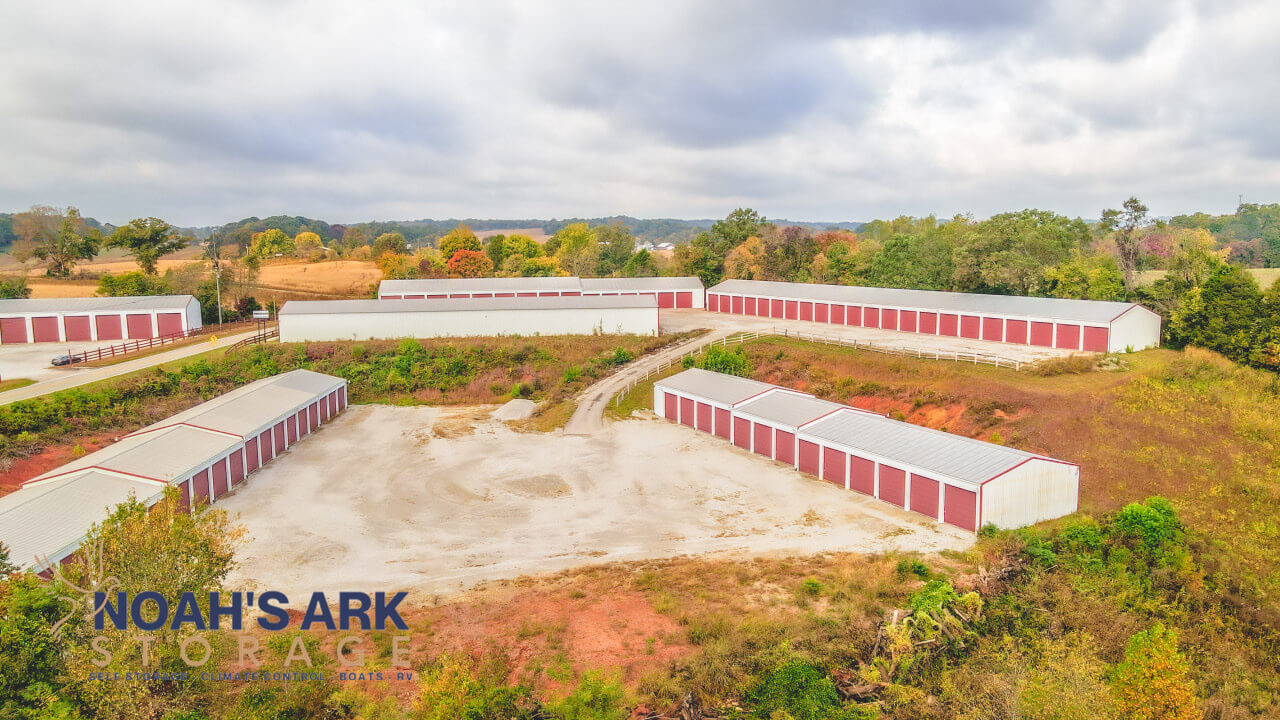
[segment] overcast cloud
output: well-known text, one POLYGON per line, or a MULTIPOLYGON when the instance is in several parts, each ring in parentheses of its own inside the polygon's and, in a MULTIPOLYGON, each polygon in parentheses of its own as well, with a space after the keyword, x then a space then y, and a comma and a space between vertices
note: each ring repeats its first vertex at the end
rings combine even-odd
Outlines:
POLYGON ((1273 0, 1056 2, 1026 0, 839 2, 476 2, 129 1, 4 3, 0 20, 0 211, 36 204, 72 205, 110 223, 153 214, 183 225, 217 224, 249 215, 301 214, 337 222, 434 217, 553 217, 625 214, 648 217, 718 217, 743 204, 772 217, 814 220, 859 220, 908 214, 990 213, 1031 206, 1090 217, 1136 193, 1159 215, 1233 209, 1238 193, 1256 202, 1280 202, 1280 4, 1273 0))

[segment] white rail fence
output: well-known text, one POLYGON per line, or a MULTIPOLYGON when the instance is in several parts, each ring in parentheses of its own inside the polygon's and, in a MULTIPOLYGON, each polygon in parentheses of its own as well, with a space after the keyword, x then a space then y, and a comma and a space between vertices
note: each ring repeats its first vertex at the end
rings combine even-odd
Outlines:
POLYGON ((614 402, 615 407, 639 384, 677 364, 683 364, 685 358, 696 356, 712 346, 724 346, 746 342, 766 336, 779 336, 826 344, 837 345, 882 353, 922 359, 944 360, 977 364, 984 364, 1020 370, 1031 363, 990 354, 945 351, 877 344, 869 341, 837 336, 803 332, 784 328, 771 327, 767 330, 740 333, 723 338, 710 340, 697 344, 678 357, 663 362, 630 381, 615 395, 614 402))

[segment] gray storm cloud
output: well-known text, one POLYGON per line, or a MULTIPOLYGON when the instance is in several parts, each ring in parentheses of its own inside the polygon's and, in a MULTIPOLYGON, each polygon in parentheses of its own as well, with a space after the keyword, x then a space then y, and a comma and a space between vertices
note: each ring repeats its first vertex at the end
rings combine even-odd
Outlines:
POLYGON ((219 223, 248 215, 303 214, 346 222, 377 218, 609 215, 713 217, 746 203, 770 216, 834 220, 923 213, 990 213, 1029 205, 1089 216, 1133 193, 1145 198, 1157 214, 1229 209, 1239 192, 1257 201, 1280 200, 1280 133, 1273 122, 1280 96, 1280 59, 1271 40, 1280 28, 1280 5, 1270 2, 772 2, 571 3, 226 2, 202 4, 124 1, 9 4, 0 13, 0 211, 39 203, 69 205, 110 222, 153 213, 183 224, 219 223))

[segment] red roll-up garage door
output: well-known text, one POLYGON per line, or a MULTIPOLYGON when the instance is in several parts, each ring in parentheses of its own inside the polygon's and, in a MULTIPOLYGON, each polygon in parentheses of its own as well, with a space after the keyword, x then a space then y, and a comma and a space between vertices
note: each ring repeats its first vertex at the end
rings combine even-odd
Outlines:
POLYGON ((1053 323, 1033 321, 1030 325, 1030 345, 1045 347, 1053 347, 1053 323))
POLYGON ((667 420, 674 422, 678 422, 678 397, 670 393, 664 393, 664 415, 667 420))
POLYGON ((820 447, 815 443, 801 439, 799 442, 799 452, 798 471, 816 476, 819 475, 820 451, 820 447))
POLYGON ((870 328, 879 328, 880 324, 879 320, 880 316, 880 312, 878 308, 874 308, 864 307, 862 315, 862 326, 870 328))
POLYGON ((122 329, 121 316, 117 315, 97 315, 94 320, 97 332, 97 338, 99 341, 106 340, 116 340, 123 339, 122 329))
POLYGON ((331 415, 329 402, 329 398, 326 396, 320 399, 321 422, 327 422, 331 415))
POLYGON ((754 297, 746 297, 744 301, 744 310, 746 315, 754 316, 757 315, 757 299, 754 297))
POLYGON ((273 429, 274 442, 275 448, 275 454, 278 455, 285 450, 285 422, 278 422, 273 429))
POLYGON ((1064 349, 1079 349, 1080 336, 1080 326, 1071 324, 1058 324, 1057 329, 1057 334, 1054 347, 1064 349))
POLYGON ((1005 337, 1005 342, 1019 344, 1027 344, 1028 340, 1027 334, 1028 328, 1027 320, 1006 320, 1005 337))
POLYGON ((868 495, 874 495, 875 484, 875 464, 872 460, 850 455, 849 480, 850 489, 858 491, 868 495))
POLYGON ((244 455, 243 449, 238 449, 231 454, 229 459, 230 471, 230 479, 233 486, 242 482, 245 476, 244 455))
POLYGON ((128 314, 126 317, 126 324, 129 339, 148 339, 153 337, 151 314, 128 314))
POLYGON ((312 403, 308 409, 308 430, 313 430, 319 425, 319 414, 318 403, 312 403))
POLYGON ((59 319, 55 316, 50 317, 32 317, 32 326, 34 342, 59 342, 59 319))
POLYGON ((840 304, 832 304, 830 307, 830 323, 843 325, 845 322, 845 306, 840 304))
POLYGON ((847 463, 845 453, 831 448, 823 447, 823 457, 822 478, 841 488, 845 488, 845 475, 847 463))
POLYGON ((693 399, 681 397, 679 401, 680 409, 680 423, 691 427, 695 427, 695 421, 694 414, 695 404, 693 399))
POLYGON ((708 433, 712 433, 714 420, 713 413, 713 409, 709 404, 701 403, 697 403, 696 411, 697 413, 697 429, 708 433))
POLYGON ((344 385, 337 390, 339 404, 338 406, 340 410, 345 410, 348 402, 347 391, 347 387, 344 385))
POLYGON ((775 453, 775 459, 779 461, 794 465, 795 461, 795 439, 794 434, 780 430, 776 430, 775 453))
POLYGON ((931 312, 925 312, 923 311, 918 313, 918 332, 925 334, 937 334, 937 321, 938 317, 937 313, 931 312))
POLYGON ((189 511, 191 502, 190 498, 191 486, 191 480, 187 479, 177 485, 178 496, 180 507, 185 511, 189 511))
POLYGON ((158 332, 160 337, 175 335, 179 335, 183 333, 182 313, 157 313, 157 318, 158 332))
POLYGON ((1091 352, 1106 352, 1108 348, 1108 329, 1104 327, 1093 327, 1087 326, 1083 328, 1083 350, 1091 352))
POLYGON ((890 330, 898 330, 898 311, 894 309, 884 309, 881 313, 881 319, 880 328, 890 330))
POLYGON ((799 320, 804 321, 813 321, 813 302, 801 301, 799 304, 799 320))
POLYGON ((714 312, 719 312, 719 296, 714 294, 709 294, 707 297, 708 310, 714 312))
POLYGON ((845 313, 845 324, 851 326, 861 326, 862 316, 862 308, 859 306, 846 306, 845 313))
POLYGON ((693 294, 690 290, 689 292, 677 292, 676 297, 676 304, 677 308, 693 308, 693 294))
POLYGON ((197 506, 211 502, 209 482, 209 472, 207 469, 199 472, 193 478, 193 504, 197 506))
POLYGON ((917 332, 917 312, 904 310, 899 313, 899 320, 900 330, 906 332, 917 332))
POLYGON ((259 467, 259 442, 257 437, 248 441, 245 445, 245 455, 247 472, 252 473, 259 467))
POLYGON ((879 499, 903 507, 905 506, 905 471, 881 463, 879 471, 879 499))
POLYGON ((307 420, 307 412, 305 408, 297 413, 297 417, 298 433, 299 437, 305 436, 309 432, 309 428, 307 420))
POLYGON ((290 415, 286 420, 287 438, 290 445, 296 443, 298 438, 296 416, 290 415))
POLYGON ((215 493, 214 498, 220 498, 227 494, 228 490, 228 475, 227 466, 225 460, 219 460, 213 464, 212 469, 213 488, 215 493))
POLYGON ((784 318, 785 314, 785 301, 778 299, 774 299, 770 301, 770 317, 775 318, 784 318))
POLYGON ((260 434, 259 439, 260 463, 264 465, 275 457, 274 446, 274 433, 272 429, 269 429, 260 434))
POLYGON ((757 423, 752 426, 752 431, 754 438, 754 451, 758 454, 768 457, 772 457, 773 449, 773 437, 774 431, 772 427, 757 423))
POLYGON ((970 531, 976 531, 977 513, 977 496, 975 492, 962 489, 947 484, 944 488, 944 498, 943 521, 970 531))
POLYGON ((743 418, 734 418, 733 443, 738 447, 749 450, 751 449, 751 425, 749 421, 743 418))
POLYGON ((798 318, 798 301, 786 300, 788 301, 784 301, 785 311, 785 319, 794 320, 798 318))
POLYGON ((67 341, 87 341, 92 340, 92 325, 90 316, 64 316, 63 320, 64 324, 64 332, 67 341))
POLYGON ((714 433, 718 436, 724 439, 729 439, 731 435, 731 414, 727 409, 719 408, 715 409, 714 433))
POLYGON ((953 337, 958 335, 958 316, 953 314, 941 314, 939 317, 939 335, 953 337))
POLYGON ((659 292, 657 297, 658 301, 658 307, 662 309, 675 308, 675 297, 673 292, 659 292))
POLYGON ((829 305, 826 303, 816 303, 814 310, 814 321, 821 323, 829 323, 829 305))
POLYGON ((744 298, 741 296, 733 296, 731 300, 731 312, 734 314, 742 314, 744 309, 744 298))
POLYGON ((911 474, 911 487, 910 510, 935 519, 938 517, 938 481, 916 474, 911 474))
POLYGON ((960 320, 960 336, 965 338, 978 339, 980 336, 980 318, 976 316, 963 315, 960 320))
POLYGON ((1003 340, 1003 320, 999 318, 982 317, 982 339, 985 340, 998 342, 1003 340))
POLYGON ((0 319, 0 343, 7 344, 25 343, 28 342, 27 329, 27 322, 25 317, 20 317, 16 318, 4 318, 0 319))

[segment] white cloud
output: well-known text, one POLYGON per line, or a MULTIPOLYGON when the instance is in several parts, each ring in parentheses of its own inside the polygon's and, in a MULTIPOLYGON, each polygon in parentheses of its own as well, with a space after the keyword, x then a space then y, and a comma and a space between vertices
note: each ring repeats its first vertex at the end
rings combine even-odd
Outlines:
POLYGON ((334 221, 432 217, 537 217, 599 215, 713 217, 744 204, 776 217, 831 220, 970 211, 980 215, 1031 205, 1087 216, 1136 193, 1158 214, 1229 209, 1238 191, 1255 200, 1280 200, 1280 134, 1273 121, 1280 106, 1280 60, 1270 40, 1280 28, 1280 8, 1264 0, 1226 4, 1099 2, 770 2, 566 3, 261 2, 228 0, 200 6, 169 2, 37 3, 7 6, 0 14, 0 208, 18 209, 34 203, 71 204, 114 223, 153 213, 183 224, 214 224, 249 215, 304 214, 334 221))

